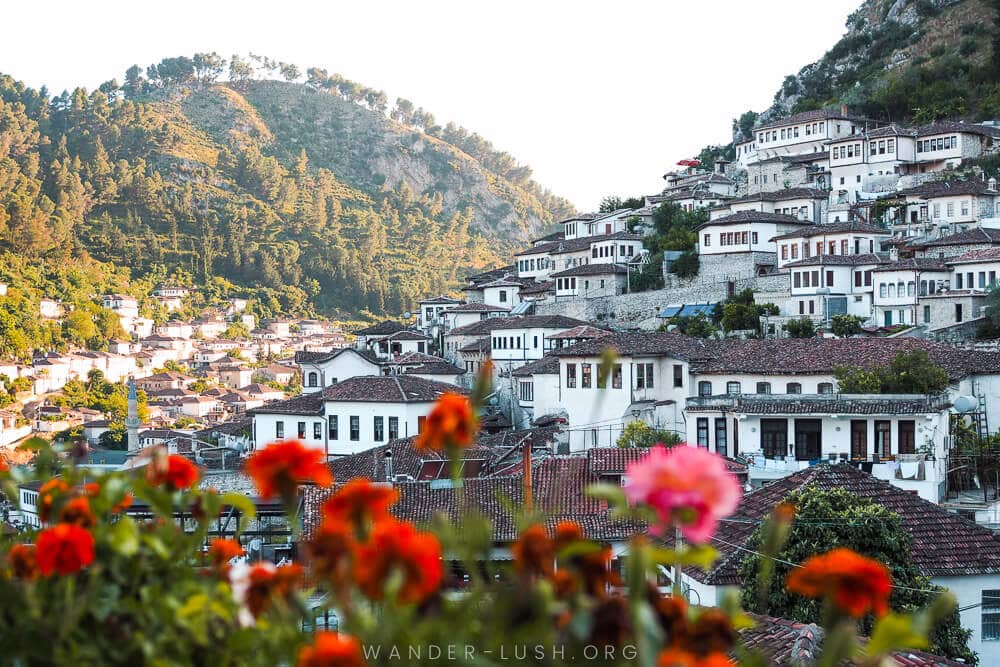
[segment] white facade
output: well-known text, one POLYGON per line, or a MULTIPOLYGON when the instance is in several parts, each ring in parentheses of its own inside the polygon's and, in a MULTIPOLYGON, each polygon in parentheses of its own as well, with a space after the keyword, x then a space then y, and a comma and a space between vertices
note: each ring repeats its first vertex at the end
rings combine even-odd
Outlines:
POLYGON ((318 362, 300 362, 303 380, 303 393, 311 393, 332 385, 347 378, 381 374, 382 370, 379 364, 352 348, 345 348, 329 358, 318 362))

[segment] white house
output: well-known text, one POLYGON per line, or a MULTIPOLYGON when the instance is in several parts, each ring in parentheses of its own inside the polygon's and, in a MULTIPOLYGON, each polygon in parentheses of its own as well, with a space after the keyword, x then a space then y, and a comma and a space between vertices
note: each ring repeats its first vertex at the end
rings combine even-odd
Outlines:
POLYGON ((874 281, 873 299, 875 320, 878 325, 888 327, 896 325, 917 325, 922 323, 918 309, 918 301, 922 285, 928 285, 927 292, 931 290, 929 285, 934 284, 933 291, 938 291, 937 286, 949 287, 950 271, 944 261, 927 258, 911 258, 881 265, 873 269, 874 281))
POLYGON ((441 313, 441 320, 444 325, 444 333, 491 317, 506 317, 510 312, 510 308, 490 305, 480 302, 472 302, 449 307, 441 313))
POLYGON ((798 227, 789 232, 775 236, 772 240, 777 248, 777 267, 782 270, 788 263, 823 255, 866 255, 881 252, 883 242, 891 239, 892 233, 879 226, 856 222, 832 223, 798 227))
POLYGON ((320 352, 300 351, 295 353, 295 362, 299 365, 302 375, 303 393, 312 393, 352 377, 382 374, 382 368, 377 357, 370 349, 343 348, 329 352, 320 352))
POLYGON ((455 386, 408 375, 380 375, 350 378, 317 392, 269 404, 250 412, 253 419, 253 437, 257 448, 275 440, 297 439, 309 446, 321 449, 329 456, 339 456, 359 452, 389 441, 418 434, 422 430, 424 420, 441 393, 458 391, 455 386))
POLYGON ((980 226, 982 220, 994 217, 1000 201, 1000 194, 997 190, 995 180, 988 182, 976 179, 932 181, 899 191, 895 196, 905 201, 894 210, 894 231, 902 237, 923 236, 940 237, 963 232, 980 226))
POLYGON ((828 323, 834 315, 843 314, 858 316, 867 322, 873 319, 873 273, 876 268, 889 262, 888 256, 884 254, 821 254, 785 264, 785 269, 789 272, 791 288, 789 297, 784 304, 781 315, 795 317, 808 316, 813 319, 828 323))
POLYGON ((594 263, 575 266, 571 268, 552 273, 550 277, 555 283, 555 294, 556 298, 563 297, 591 298, 620 295, 627 291, 629 279, 629 270, 627 266, 621 264, 603 263, 594 263))
POLYGON ((138 301, 135 297, 119 294, 109 294, 102 296, 101 301, 102 307, 112 310, 121 318, 130 320, 139 317, 139 312, 138 301))
POLYGON ((557 334, 571 328, 587 326, 587 322, 560 315, 533 315, 529 316, 505 318, 494 326, 490 333, 491 340, 490 355, 496 372, 509 371, 529 362, 541 359, 555 344, 548 340, 549 336, 557 334))
POLYGON ((724 273, 733 274, 741 271, 755 274, 772 270, 777 266, 776 247, 772 239, 801 227, 815 224, 809 221, 783 214, 746 210, 709 220, 698 227, 699 241, 698 251, 702 267, 700 272, 705 275, 724 273))
POLYGON ((447 310, 456 306, 463 304, 463 301, 443 295, 420 300, 418 307, 418 328, 426 332, 430 330, 433 325, 442 323, 442 313, 447 310))

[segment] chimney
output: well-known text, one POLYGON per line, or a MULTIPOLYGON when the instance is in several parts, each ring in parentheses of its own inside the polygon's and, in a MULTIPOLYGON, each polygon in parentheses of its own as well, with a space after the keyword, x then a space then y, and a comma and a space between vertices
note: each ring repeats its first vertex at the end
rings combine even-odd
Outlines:
POLYGON ((393 455, 391 449, 387 448, 383 454, 385 463, 385 470, 386 482, 391 484, 393 481, 393 476, 392 459, 393 455))
POLYGON ((522 464, 524 469, 523 478, 523 493, 525 510, 529 512, 532 510, 532 490, 533 486, 532 477, 532 455, 530 437, 523 440, 523 451, 522 464))

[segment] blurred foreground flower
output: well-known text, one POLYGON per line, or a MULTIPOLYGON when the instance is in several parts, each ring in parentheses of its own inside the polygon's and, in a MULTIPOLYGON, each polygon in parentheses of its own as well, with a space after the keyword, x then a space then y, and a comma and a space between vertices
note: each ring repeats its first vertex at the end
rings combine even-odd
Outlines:
POLYGON ((399 572, 402 580, 397 596, 401 603, 420 603, 438 590, 443 577, 441 546, 433 534, 418 531, 411 523, 387 520, 375 525, 368 541, 360 546, 356 555, 355 576, 358 587, 370 598, 379 600, 383 597, 385 586, 395 572, 399 572))
POLYGON ((323 487, 331 486, 333 478, 324 461, 324 452, 318 449, 306 447, 299 440, 277 441, 253 453, 247 460, 245 467, 247 474, 253 479, 259 494, 265 500, 279 495, 286 501, 294 495, 299 484, 311 482, 323 487))
POLYGON ((883 564, 860 555, 848 548, 836 548, 824 554, 810 557, 801 567, 790 572, 785 585, 789 592, 815 598, 822 597, 833 603, 841 612, 856 618, 862 617, 870 611, 879 616, 885 615, 889 610, 888 600, 892 587, 889 571, 883 564))
POLYGON ((39 569, 46 576, 56 573, 63 575, 73 574, 93 562, 95 555, 95 541, 90 532, 76 525, 68 524, 59 524, 41 532, 37 538, 36 557, 39 569))
POLYGON ((38 578, 40 571, 37 561, 35 548, 33 545, 21 544, 15 544, 10 549, 7 555, 13 575, 17 578, 26 581, 30 581, 38 578))
POLYGON ((166 457, 153 457, 147 466, 147 480, 154 486, 164 485, 171 490, 180 490, 192 487, 199 480, 199 472, 197 466, 187 458, 179 455, 170 455, 166 457))
POLYGON ((413 446, 419 451, 444 451, 468 447, 472 444, 478 424, 472 404, 468 398, 462 395, 450 392, 441 395, 434 407, 425 420, 423 432, 418 435, 413 446))
POLYGON ((314 643, 304 647, 299 651, 297 667, 364 667, 365 663, 362 656, 361 646, 356 638, 333 632, 323 632, 316 633, 314 643))
POLYGON ((741 495, 741 488, 735 477, 727 470, 725 460, 718 455, 699 448, 680 445, 669 449, 654 447, 643 459, 628 466, 626 474, 628 481, 625 487, 625 493, 630 502, 647 504, 657 512, 659 522, 651 526, 650 533, 661 536, 671 527, 679 527, 686 540, 699 544, 707 542, 715 532, 719 519, 729 515, 737 508, 741 495))
POLYGON ((368 524, 390 518, 389 509, 399 498, 398 490, 383 484, 377 485, 365 478, 356 478, 349 481, 323 504, 323 515, 326 520, 347 522, 360 533, 366 531, 368 524))

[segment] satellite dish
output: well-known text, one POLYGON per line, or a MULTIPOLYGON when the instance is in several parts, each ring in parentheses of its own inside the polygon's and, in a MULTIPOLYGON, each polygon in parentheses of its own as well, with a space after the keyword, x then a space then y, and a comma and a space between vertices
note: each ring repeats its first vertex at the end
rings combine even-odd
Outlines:
POLYGON ((967 413, 975 411, 978 407, 979 403, 978 399, 974 396, 970 395, 963 395, 956 398, 953 404, 954 411, 960 413, 967 413))
POLYGON ((402 314, 405 319, 409 319, 413 316, 412 315, 411 311, 406 311, 402 314))

